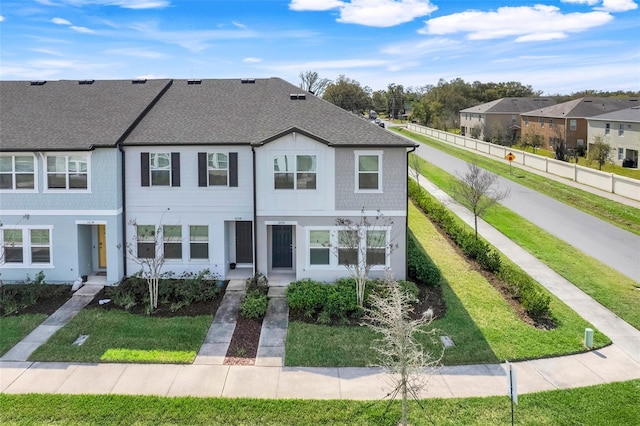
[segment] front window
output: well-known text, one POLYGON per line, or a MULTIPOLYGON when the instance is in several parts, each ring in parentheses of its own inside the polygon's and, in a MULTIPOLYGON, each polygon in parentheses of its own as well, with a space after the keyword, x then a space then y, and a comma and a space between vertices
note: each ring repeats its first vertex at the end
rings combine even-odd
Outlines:
POLYGON ((5 229, 3 233, 3 239, 4 261, 6 263, 23 263, 24 259, 23 254, 23 233, 22 229, 5 229))
POLYGON ((34 157, 30 155, 26 156, 0 156, 0 189, 18 190, 23 189, 35 189, 35 176, 34 157))
POLYGON ((381 190, 381 154, 373 153, 356 153, 357 181, 357 190, 362 191, 376 191, 381 190))
POLYGON ((317 181, 317 176, 316 169, 317 167, 315 155, 278 155, 274 157, 274 189, 296 189, 300 190, 307 189, 316 189, 317 181))
POLYGON ((330 230, 312 230, 309 234, 310 252, 309 257, 310 261, 310 265, 330 265, 330 250, 329 246, 330 242, 330 230))
POLYGON ((377 230, 373 231, 367 231, 366 250, 367 265, 386 265, 386 249, 387 245, 386 238, 386 231, 382 230, 377 230))
POLYGON ((153 186, 169 186, 171 181, 171 156, 167 153, 150 153, 150 160, 151 184, 153 186))
POLYGON ((156 242, 155 225, 137 225, 136 233, 137 245, 137 254, 138 258, 143 259, 151 259, 156 257, 156 242))
POLYGON ((209 239, 208 234, 208 226, 190 226, 190 259, 208 259, 208 243, 209 239))
POLYGON ((2 246, 4 259, 3 260, 6 265, 19 264, 25 265, 34 264, 51 264, 51 229, 35 228, 20 228, 18 229, 4 229, 2 233, 2 246))
POLYGON ((618 160, 623 160, 624 158, 624 148, 619 147, 618 150, 618 160))
POLYGON ((164 259, 182 259, 182 229, 180 225, 163 225, 163 241, 164 259))
POLYGON ((65 189, 69 190, 84 189, 88 189, 88 163, 87 156, 79 155, 49 155, 47 158, 47 185, 48 189, 65 189))
POLYGON ((576 131, 577 125, 577 124, 576 120, 570 120, 570 130, 572 131, 576 131))
POLYGON ((50 263, 51 259, 50 254, 50 238, 48 229, 31 229, 30 233, 31 251, 31 259, 32 263, 50 263))
POLYGON ((338 231, 338 265, 355 265, 358 261, 358 248, 360 245, 360 240, 357 231, 351 230, 347 230, 343 231, 338 231))
POLYGON ((208 177, 210 186, 226 186, 228 182, 228 158, 227 154, 221 153, 209 153, 208 156, 208 177))

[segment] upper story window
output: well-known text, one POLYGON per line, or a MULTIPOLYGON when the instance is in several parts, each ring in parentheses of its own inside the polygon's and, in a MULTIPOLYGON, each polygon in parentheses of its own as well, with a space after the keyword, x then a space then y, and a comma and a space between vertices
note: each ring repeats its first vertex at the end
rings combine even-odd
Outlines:
POLYGON ((511 122, 513 126, 514 123, 515 125, 517 121, 517 117, 516 115, 512 115, 511 118, 511 122))
POLYGON ((610 133, 611 124, 610 123, 606 123, 605 126, 605 135, 611 134, 610 133))
POLYGON ((529 117, 527 116, 524 117, 525 125, 526 126, 530 125, 529 124, 529 117))
POLYGON ((540 117, 539 120, 541 127, 542 128, 544 128, 545 123, 545 119, 542 117, 540 117))
POLYGON ((317 164, 316 155, 276 155, 274 158, 274 189, 316 189, 317 185, 317 164))
POLYGON ((211 186, 234 187, 238 187, 238 160, 236 151, 228 153, 198 153, 198 186, 203 187, 211 186))
POLYGON ((141 186, 180 186, 180 153, 153 153, 143 152, 141 155, 141 186))
POLYGON ((624 124, 619 124, 618 135, 619 136, 624 136, 624 124))
POLYGON ((356 187, 356 192, 382 192, 382 151, 360 151, 355 153, 356 187))
POLYGON ((549 120, 549 128, 552 128, 553 126, 553 120, 551 117, 549 120))
POLYGON ((576 120, 573 119, 569 121, 570 125, 570 129, 571 131, 575 131, 577 127, 577 123, 576 120))
POLYGON ((22 190, 35 189, 35 175, 34 156, 30 155, 18 155, 14 156, 0 156, 0 190, 22 190))
POLYGON ((88 189, 88 155, 62 155, 52 154, 46 156, 46 165, 47 171, 46 176, 48 189, 84 190, 88 189))
POLYGON ((8 229, 4 229, 2 233, 2 247, 5 265, 9 266, 14 265, 47 265, 51 264, 51 228, 25 228, 8 229))

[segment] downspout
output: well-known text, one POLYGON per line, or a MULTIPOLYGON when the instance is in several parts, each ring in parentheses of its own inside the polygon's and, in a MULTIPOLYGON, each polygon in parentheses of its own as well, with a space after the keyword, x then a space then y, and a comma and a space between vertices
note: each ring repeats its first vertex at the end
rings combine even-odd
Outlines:
MULTIPOLYGON (((408 272, 408 262, 406 261, 408 256, 408 235, 409 231, 408 222, 408 206, 409 202, 408 187, 408 183, 407 181, 406 193, 405 200, 406 198, 405 215, 405 242, 404 240, 405 248, 405 279, 409 279, 408 272)), ((419 145, 415 145, 411 150, 407 151, 406 157, 407 159, 407 171, 409 164, 409 154, 415 152, 419 145)), ((410 179, 409 175, 407 179, 410 179)))
POLYGON ((252 162, 253 174, 252 178, 253 184, 253 245, 253 271, 254 277, 258 273, 257 266, 257 208, 256 173, 256 155, 255 148, 252 144, 251 148, 252 152, 252 162))

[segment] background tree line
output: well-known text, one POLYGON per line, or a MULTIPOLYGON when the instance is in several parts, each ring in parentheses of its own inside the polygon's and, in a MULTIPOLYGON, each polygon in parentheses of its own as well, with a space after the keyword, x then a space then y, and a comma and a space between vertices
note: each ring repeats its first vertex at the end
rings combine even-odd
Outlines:
MULTIPOLYGON (((543 97, 542 91, 516 81, 483 83, 478 80, 470 83, 458 78, 448 81, 440 79, 436 85, 428 84, 424 86, 406 88, 402 85, 390 83, 385 90, 372 91, 368 86, 363 86, 357 81, 342 75, 338 76, 335 81, 320 77, 317 72, 305 71, 300 73, 300 87, 346 110, 361 114, 374 110, 380 114, 386 114, 391 118, 413 120, 420 124, 443 130, 459 128, 459 110, 506 97, 543 97)), ((640 91, 614 91, 585 90, 568 94, 558 94, 546 95, 559 103, 583 97, 621 97, 640 96, 640 91)))

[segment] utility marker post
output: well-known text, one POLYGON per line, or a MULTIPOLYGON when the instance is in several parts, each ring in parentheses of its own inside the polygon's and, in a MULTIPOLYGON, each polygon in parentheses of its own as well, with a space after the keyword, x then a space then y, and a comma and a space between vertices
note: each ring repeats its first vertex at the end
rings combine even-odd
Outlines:
POLYGON ((516 376, 516 372, 511 364, 506 360, 507 380, 507 394, 510 398, 511 402, 511 422, 512 426, 514 425, 514 404, 518 405, 517 385, 516 376))

